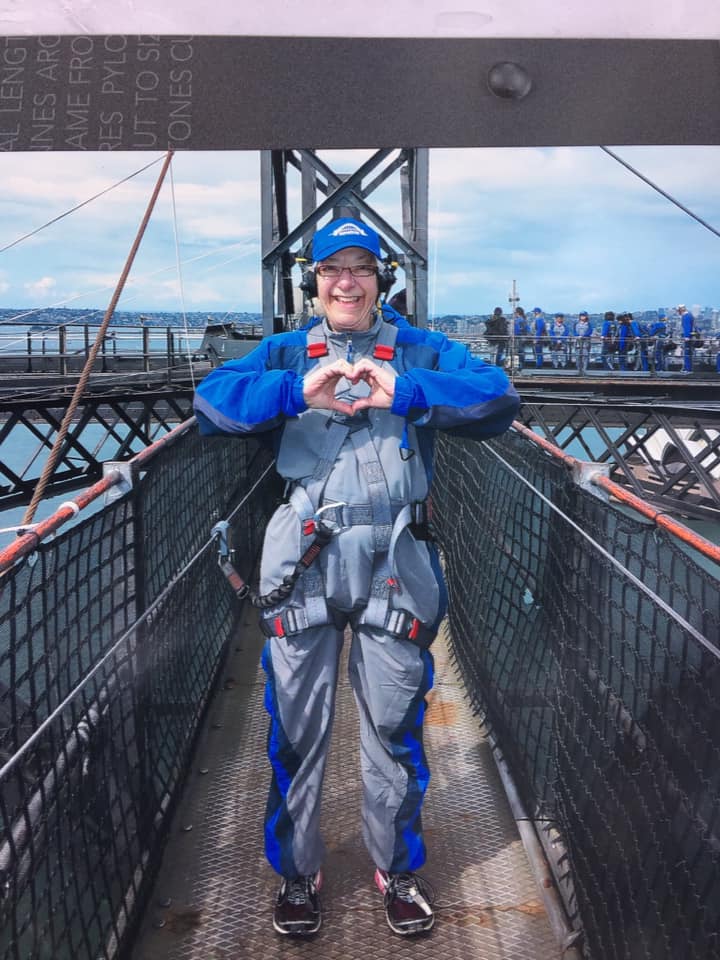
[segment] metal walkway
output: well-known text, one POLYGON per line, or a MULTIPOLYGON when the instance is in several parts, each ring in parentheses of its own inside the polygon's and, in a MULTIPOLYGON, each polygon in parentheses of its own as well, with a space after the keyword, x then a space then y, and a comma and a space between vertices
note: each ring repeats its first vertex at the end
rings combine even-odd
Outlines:
POLYGON ((466 700, 441 637, 435 643, 436 680, 427 715, 426 740, 432 779, 423 812, 429 860, 423 871, 437 891, 437 921, 431 936, 404 941, 386 926, 381 899, 372 882, 373 866, 361 840, 358 737, 355 706, 345 670, 341 672, 333 741, 324 789, 323 820, 328 856, 324 866, 323 927, 312 943, 286 939, 273 933, 270 914, 278 879, 265 861, 262 846, 263 817, 269 771, 265 755, 266 715, 263 706, 264 675, 258 661, 261 642, 252 608, 247 610, 240 641, 231 656, 201 739, 191 780, 177 811, 158 882, 133 953, 133 960, 269 960, 303 955, 314 960, 401 956, 458 958, 472 960, 558 960, 561 953, 507 801, 488 741, 484 738, 466 700))

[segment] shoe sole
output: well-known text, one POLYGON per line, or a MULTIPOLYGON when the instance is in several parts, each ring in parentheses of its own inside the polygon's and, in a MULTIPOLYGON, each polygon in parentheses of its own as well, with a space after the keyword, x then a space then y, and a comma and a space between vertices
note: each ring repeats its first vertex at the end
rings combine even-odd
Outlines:
POLYGON ((294 937, 299 939, 314 936, 321 928, 322 923, 320 919, 316 926, 311 928, 292 930, 285 929, 276 924, 275 920, 273 918, 273 929, 279 934, 283 936, 294 937))

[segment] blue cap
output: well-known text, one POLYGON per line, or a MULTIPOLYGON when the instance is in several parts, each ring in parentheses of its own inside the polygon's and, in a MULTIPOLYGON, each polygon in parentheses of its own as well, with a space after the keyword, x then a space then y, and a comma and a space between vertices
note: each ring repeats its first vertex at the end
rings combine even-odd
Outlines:
POLYGON ((540 307, 536 307, 534 308, 533 309, 533 313, 541 313, 543 312, 541 308, 540 307))
POLYGON ((352 218, 341 218, 332 221, 316 232, 313 238, 312 247, 312 259, 316 262, 326 259, 341 250, 350 247, 358 247, 366 249, 378 259, 382 258, 379 235, 365 223, 352 218))
POLYGON ((578 317, 588 317, 589 315, 587 311, 583 310, 579 312, 578 317))

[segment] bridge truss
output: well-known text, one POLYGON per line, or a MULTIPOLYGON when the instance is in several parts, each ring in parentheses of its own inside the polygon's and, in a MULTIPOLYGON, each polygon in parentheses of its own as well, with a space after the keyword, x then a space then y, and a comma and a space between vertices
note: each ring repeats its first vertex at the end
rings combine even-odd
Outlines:
MULTIPOLYGON (((193 390, 192 383, 175 382, 171 385, 146 383, 120 386, 98 386, 83 397, 62 448, 56 469, 45 496, 52 497, 89 485, 103 476, 103 461, 127 460, 191 415, 193 390)), ((29 503, 71 399, 71 393, 26 390, 22 396, 0 396, 0 510, 29 503)))
POLYGON ((376 151, 352 173, 334 171, 313 149, 261 151, 262 253, 263 326, 265 335, 287 328, 305 308, 297 288, 300 278, 298 269, 293 283, 295 257, 311 239, 319 222, 327 216, 354 216, 366 221, 379 232, 384 255, 391 255, 403 270, 409 320, 419 326, 426 326, 428 309, 427 289, 429 152, 427 148, 384 148, 376 151), (395 182, 399 182, 402 228, 401 233, 371 206, 368 199, 396 173, 395 182), (292 225, 292 174, 300 176, 301 218, 292 225))
POLYGON ((720 519, 720 410, 717 403, 706 403, 593 399, 567 396, 552 398, 524 398, 519 417, 524 424, 562 449, 579 459, 608 465, 611 478, 665 512, 701 519, 720 519))

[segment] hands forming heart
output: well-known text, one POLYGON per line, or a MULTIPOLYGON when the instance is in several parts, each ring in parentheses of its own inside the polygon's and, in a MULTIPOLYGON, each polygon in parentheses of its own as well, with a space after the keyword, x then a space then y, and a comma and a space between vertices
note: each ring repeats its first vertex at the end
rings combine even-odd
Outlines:
POLYGON ((360 411, 371 407, 389 409, 393 401, 396 378, 365 356, 353 364, 341 359, 327 365, 318 367, 304 379, 303 396, 308 407, 332 410, 351 416, 360 411), (336 398, 335 393, 338 383, 343 377, 354 385, 361 380, 368 384, 370 390, 367 396, 355 400, 350 404, 336 398))

